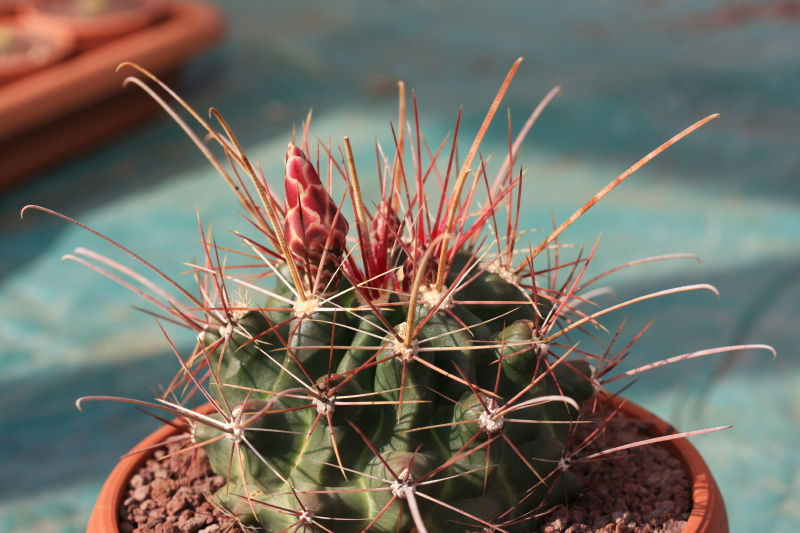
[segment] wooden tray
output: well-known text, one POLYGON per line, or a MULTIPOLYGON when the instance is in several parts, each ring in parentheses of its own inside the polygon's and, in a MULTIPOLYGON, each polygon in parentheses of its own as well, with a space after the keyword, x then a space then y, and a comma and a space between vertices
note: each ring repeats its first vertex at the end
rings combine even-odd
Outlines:
POLYGON ((129 68, 116 73, 117 66, 125 60, 139 64, 162 78, 169 78, 189 59, 219 40, 223 29, 222 18, 217 8, 204 1, 170 2, 165 17, 150 26, 71 57, 65 60, 0 87, 0 189, 7 189, 31 175, 85 152, 151 117, 160 108, 142 91, 136 87, 122 88, 122 80, 134 72, 129 68))

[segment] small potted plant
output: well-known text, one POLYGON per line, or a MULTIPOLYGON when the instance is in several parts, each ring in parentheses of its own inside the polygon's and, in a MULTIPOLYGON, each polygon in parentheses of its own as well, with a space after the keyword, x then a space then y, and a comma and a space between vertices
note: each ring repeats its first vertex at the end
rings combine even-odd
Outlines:
MULTIPOLYGON (((199 339, 192 353, 175 352, 182 370, 156 403, 91 396, 77 401, 113 400, 148 406, 177 418, 144 442, 114 471, 94 511, 89 532, 133 531, 138 508, 146 528, 154 515, 165 518, 160 530, 174 530, 177 518, 189 513, 185 489, 143 488, 143 477, 130 481, 156 448, 168 441, 175 450, 157 457, 191 456, 202 449, 223 486, 210 496, 219 513, 234 518, 240 527, 269 532, 295 531, 376 532, 531 531, 550 512, 595 488, 583 467, 649 443, 664 442, 689 472, 693 504, 685 531, 727 533, 724 505, 704 463, 684 437, 725 428, 681 433, 606 390, 607 384, 657 366, 714 353, 770 346, 731 346, 691 353, 612 375, 642 331, 623 349, 613 348, 619 332, 600 349, 577 344, 567 335, 589 327, 601 330, 602 316, 639 301, 687 291, 716 289, 709 285, 691 285, 650 294, 601 310, 586 310, 595 281, 584 276, 596 250, 564 247, 558 238, 582 214, 654 156, 715 117, 703 119, 663 144, 601 190, 535 247, 524 245, 520 226, 522 170, 515 170, 521 141, 556 89, 539 105, 515 140, 492 181, 478 154, 482 139, 520 62, 512 67, 463 161, 456 166, 457 120, 454 139, 423 159, 420 133, 407 142, 404 90, 393 158, 379 153, 380 196, 367 207, 348 137, 341 151, 327 145, 308 147, 308 119, 301 139, 289 143, 285 158, 284 195, 278 195, 215 110, 216 128, 189 109, 233 165, 229 172, 184 122, 180 122, 236 194, 258 238, 243 236, 242 265, 221 259, 222 248, 201 229, 204 258, 192 266, 198 288, 190 292, 133 252, 128 252, 178 292, 178 297, 104 256, 81 248, 69 257, 125 284, 160 308, 157 318, 187 327, 199 339), (620 418, 647 420, 647 431, 630 442, 590 450, 608 436, 620 418), (343 180, 345 195, 334 199, 319 175, 343 180), (135 494, 157 491, 167 510, 154 510, 135 494), (404 155, 406 143, 414 148, 410 167, 404 155)), ((166 106, 144 81, 129 77, 166 106)))
POLYGON ((26 18, 55 22, 68 26, 75 33, 80 49, 87 49, 147 26, 157 20, 164 12, 164 4, 159 0, 29 0, 22 5, 22 12, 26 18))
POLYGON ((52 22, 10 18, 0 20, 0 83, 9 81, 40 69, 62 59, 71 53, 75 45, 75 39, 68 27, 52 22))

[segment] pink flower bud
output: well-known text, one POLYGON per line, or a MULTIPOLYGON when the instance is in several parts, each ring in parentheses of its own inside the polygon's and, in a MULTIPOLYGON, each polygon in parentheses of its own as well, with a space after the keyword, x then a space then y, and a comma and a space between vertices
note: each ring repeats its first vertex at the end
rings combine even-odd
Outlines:
POLYGON ((286 214, 284 224, 284 237, 298 267, 305 275, 312 293, 333 292, 338 286, 337 269, 345 249, 345 238, 349 228, 348 224, 323 186, 317 173, 312 164, 298 147, 290 142, 286 156, 286 172, 284 181, 286 205, 286 214))

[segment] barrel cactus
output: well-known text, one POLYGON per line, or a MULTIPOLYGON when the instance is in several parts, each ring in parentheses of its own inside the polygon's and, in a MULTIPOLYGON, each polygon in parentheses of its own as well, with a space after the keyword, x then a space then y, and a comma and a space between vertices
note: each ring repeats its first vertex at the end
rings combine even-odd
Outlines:
MULTIPOLYGON (((364 261, 385 257, 389 267, 378 282, 364 279, 372 265, 359 269, 345 259, 347 223, 325 190, 314 167, 299 148, 290 144, 286 157, 286 203, 282 238, 291 255, 277 270, 276 284, 262 308, 234 311, 223 326, 205 330, 202 340, 211 373, 209 391, 222 411, 211 417, 235 430, 197 423, 194 442, 204 445, 215 471, 229 475, 229 485, 216 496, 248 524, 279 532, 302 520, 325 524, 324 516, 338 519, 329 525, 334 531, 406 531, 413 526, 412 512, 418 512, 429 531, 449 531, 465 520, 480 524, 513 522, 564 499, 564 488, 545 482, 556 467, 579 406, 593 394, 590 367, 582 361, 552 368, 546 343, 535 341, 553 308, 549 299, 538 302, 497 263, 478 259, 467 244, 446 255, 443 282, 437 286, 437 261, 432 258, 445 238, 430 241, 417 261, 410 261, 400 217, 387 205, 384 224, 374 214, 360 244, 371 248, 364 261)), ((563 481, 569 493, 579 489, 580 483, 568 475, 563 481)), ((457 242, 470 240, 468 231, 457 242)))
MULTIPOLYGON (((585 483, 570 467, 581 460, 574 430, 583 408, 610 381, 646 368, 607 378, 627 353, 576 347, 566 334, 579 328, 598 326, 597 318, 630 302, 588 314, 578 309, 588 297, 583 277, 594 251, 563 261, 557 237, 586 210, 655 155, 712 118, 698 122, 646 156, 597 194, 535 248, 524 246, 519 221, 523 179, 522 170, 514 171, 521 141, 555 90, 537 108, 516 139, 509 139, 509 152, 492 184, 479 153, 480 143, 520 62, 516 62, 504 82, 457 173, 456 134, 447 152, 428 153, 429 166, 424 166, 418 129, 410 168, 405 168, 405 93, 401 83, 401 106, 393 159, 383 156, 379 166, 381 196, 366 207, 349 139, 344 138, 344 152, 323 145, 316 148, 316 165, 310 158, 306 121, 299 146, 290 142, 286 153, 283 202, 245 152, 221 116, 212 109, 221 131, 193 114, 234 166, 231 175, 197 135, 190 134, 232 188, 262 240, 242 237, 254 275, 247 277, 227 268, 214 241, 203 234, 206 259, 194 268, 200 290, 189 292, 134 255, 182 293, 188 304, 101 255, 82 249, 70 257, 122 282, 98 262, 133 278, 154 295, 138 290, 171 316, 161 316, 194 330, 199 340, 190 356, 178 356, 183 369, 155 407, 176 414, 188 425, 185 450, 204 449, 215 472, 228 478, 214 500, 246 525, 276 533, 285 531, 384 532, 522 531, 534 528, 538 517, 579 493, 585 483), (213 405, 209 415, 186 408, 191 393, 213 405), (347 191, 338 202, 330 196, 331 175, 340 175, 347 191), (328 187, 321 181, 320 154, 328 169, 328 187), (248 191, 241 173, 253 184, 248 191)), ((695 284, 641 297, 636 301, 665 294, 714 287, 695 284)), ((742 348, 738 346, 692 353, 665 362, 742 348)), ((169 106, 141 79, 129 78, 164 105, 169 106)))

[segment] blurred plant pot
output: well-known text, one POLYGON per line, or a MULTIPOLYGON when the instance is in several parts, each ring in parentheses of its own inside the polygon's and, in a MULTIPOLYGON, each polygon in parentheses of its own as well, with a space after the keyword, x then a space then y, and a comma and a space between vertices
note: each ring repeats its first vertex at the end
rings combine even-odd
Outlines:
POLYGON ((11 15, 16 11, 18 3, 20 3, 16 0, 0 0, 0 16, 4 16, 11 15))
POLYGON ((35 71, 52 64, 68 56, 73 50, 75 46, 75 38, 72 32, 63 25, 47 21, 30 20, 26 18, 0 21, 0 84, 35 71))
MULTIPOLYGON (((682 533, 729 533, 728 521, 725 506, 720 492, 706 463, 693 445, 685 439, 666 441, 662 445, 683 464, 692 485, 692 498, 693 502, 691 514, 682 533)), ((129 480, 146 461, 153 456, 155 448, 147 452, 123 458, 113 470, 102 488, 94 507, 87 528, 87 533, 120 533, 118 511, 127 494, 129 480)), ((650 428, 649 432, 652 438, 676 432, 673 427, 636 404, 628 402, 621 407, 620 416, 637 421, 647 421, 650 428)), ((164 426, 139 443, 133 450, 145 448, 155 445, 179 433, 177 428, 170 426, 164 426)), ((603 401, 614 407, 620 404, 621 400, 604 397, 603 401)), ((198 409, 199 413, 207 414, 213 411, 211 404, 207 404, 198 409)))
POLYGON ((115 71, 121 62, 129 61, 143 66, 163 79, 169 79, 194 57, 208 49, 219 40, 223 32, 223 20, 219 9, 212 3, 192 0, 168 2, 164 17, 156 23, 84 52, 71 55, 64 60, 0 86, 0 195, 6 189, 23 183, 38 173, 95 148, 161 114, 161 107, 144 92, 134 87, 122 88, 123 79, 134 73, 131 68, 115 71))
POLYGON ((165 14, 166 6, 161 0, 28 0, 22 5, 21 12, 25 18, 59 23, 68 26, 74 33, 77 39, 77 45, 80 50, 86 50, 152 24, 165 14))

